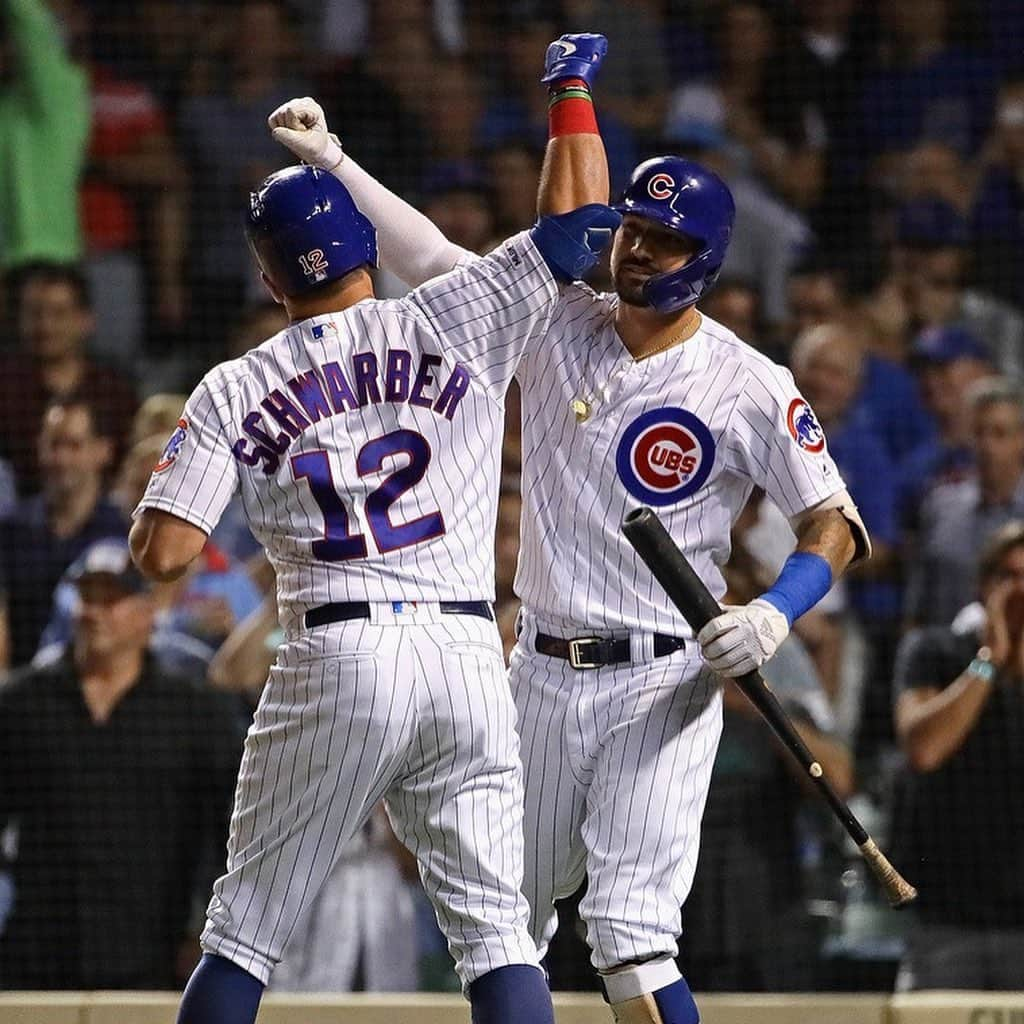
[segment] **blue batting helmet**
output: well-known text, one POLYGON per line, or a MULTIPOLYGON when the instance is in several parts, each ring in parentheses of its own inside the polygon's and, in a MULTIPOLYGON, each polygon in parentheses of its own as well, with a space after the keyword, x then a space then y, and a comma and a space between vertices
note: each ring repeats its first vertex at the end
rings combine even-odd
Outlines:
POLYGON ((729 189, 719 177, 695 162, 670 155, 648 159, 635 169, 619 203, 612 208, 620 213, 649 218, 698 242, 698 252, 681 267, 671 272, 652 276, 644 285, 643 292, 649 305, 660 313, 669 313, 694 304, 717 280, 729 244, 735 213, 735 205, 729 189))
POLYGON ((363 264, 377 265, 376 230, 371 222, 359 211, 346 187, 329 173, 308 166, 292 166, 271 175, 251 194, 246 224, 247 237, 263 270, 276 287, 288 295, 298 295, 343 276, 363 264))

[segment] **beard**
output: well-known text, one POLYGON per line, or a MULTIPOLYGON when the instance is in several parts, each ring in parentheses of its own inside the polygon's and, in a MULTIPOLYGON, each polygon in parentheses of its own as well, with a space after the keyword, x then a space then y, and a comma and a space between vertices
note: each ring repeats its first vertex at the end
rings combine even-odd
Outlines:
POLYGON ((649 304, 643 292, 644 285, 655 273, 652 268, 642 267, 633 263, 623 263, 613 271, 612 278, 615 290, 621 302, 631 306, 644 307, 649 304))

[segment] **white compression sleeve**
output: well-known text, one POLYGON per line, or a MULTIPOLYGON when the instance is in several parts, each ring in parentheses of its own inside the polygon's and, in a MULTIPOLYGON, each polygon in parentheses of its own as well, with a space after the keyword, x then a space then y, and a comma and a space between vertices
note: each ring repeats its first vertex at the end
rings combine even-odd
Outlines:
POLYGON ((453 243, 426 217, 375 179, 347 154, 331 172, 348 188, 356 204, 376 227, 380 265, 413 288, 432 278, 449 271, 462 262, 475 258, 475 254, 453 243))

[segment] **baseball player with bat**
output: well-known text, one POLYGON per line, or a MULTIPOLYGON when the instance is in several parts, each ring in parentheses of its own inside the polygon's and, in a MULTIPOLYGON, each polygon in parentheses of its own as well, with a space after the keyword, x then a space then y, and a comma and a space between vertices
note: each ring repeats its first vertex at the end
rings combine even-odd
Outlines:
POLYGON ((193 393, 141 500, 130 536, 134 560, 149 577, 174 580, 197 558, 233 493, 239 488, 249 523, 275 568, 281 627, 285 634, 245 743, 230 831, 227 870, 215 885, 202 938, 203 955, 182 999, 178 1024, 253 1024, 262 993, 290 935, 348 843, 383 798, 397 836, 415 856, 478 1024, 552 1024, 551 1002, 522 893, 522 785, 512 702, 494 618, 494 539, 505 390, 524 351, 541 335, 560 300, 557 279, 569 281, 595 259, 621 218, 603 204, 540 220, 490 255, 394 301, 375 301, 368 269, 377 263, 375 228, 336 178, 310 167, 292 167, 271 176, 251 196, 247 235, 269 290, 290 316, 290 326, 247 354, 212 369, 193 393))
MULTIPOLYGON (((581 283, 562 284, 542 340, 518 364, 523 406, 522 546, 515 588, 524 605, 511 670, 525 772, 525 891, 532 907, 531 930, 543 955, 557 925, 553 902, 589 880, 580 911, 606 998, 621 1024, 694 1024, 700 1017, 674 959, 682 905, 690 888, 698 855, 700 823, 721 727, 719 675, 740 676, 768 660, 799 617, 822 597, 852 560, 870 553, 866 531, 829 454, 821 428, 787 372, 698 311, 696 304, 718 276, 727 250, 734 214, 732 196, 719 178, 694 163, 666 155, 637 166, 617 210, 624 216, 611 251, 613 294, 597 294, 581 283), (620 532, 620 523, 637 504, 655 506, 718 599, 726 589, 719 568, 729 556, 730 529, 755 485, 764 489, 791 519, 799 544, 772 588, 746 606, 723 610, 695 635, 620 532)), ((572 35, 549 46, 543 80, 550 92, 550 130, 538 206, 545 216, 608 199, 607 165, 590 89, 607 47, 601 35, 572 35)), ((383 265, 411 284, 479 259, 458 247, 358 167, 328 132, 320 108, 307 98, 286 104, 269 118, 275 136, 302 158, 342 179, 379 226, 383 265)))

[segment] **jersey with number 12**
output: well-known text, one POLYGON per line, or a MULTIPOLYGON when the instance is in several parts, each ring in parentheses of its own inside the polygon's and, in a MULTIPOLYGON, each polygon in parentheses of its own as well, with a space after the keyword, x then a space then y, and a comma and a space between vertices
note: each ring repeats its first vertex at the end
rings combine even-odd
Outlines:
POLYGON ((401 300, 365 300, 341 312, 297 322, 241 358, 213 368, 195 390, 138 507, 166 510, 210 533, 238 487, 250 526, 275 567, 282 627, 289 632, 305 610, 328 602, 474 600, 493 599, 495 526, 506 389, 526 347, 542 334, 557 294, 555 282, 527 233, 515 236, 486 257, 429 282, 401 300))

